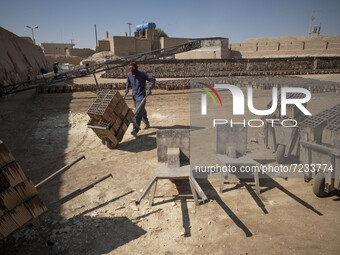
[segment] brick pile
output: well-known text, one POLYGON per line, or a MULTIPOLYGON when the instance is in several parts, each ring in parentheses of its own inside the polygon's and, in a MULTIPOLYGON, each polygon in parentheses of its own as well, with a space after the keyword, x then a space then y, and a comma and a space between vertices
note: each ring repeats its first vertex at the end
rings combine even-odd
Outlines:
POLYGON ((88 123, 88 127, 92 129, 99 138, 104 142, 109 142, 110 147, 114 147, 120 143, 130 123, 133 121, 134 115, 133 111, 129 108, 125 101, 118 91, 114 90, 105 89, 98 92, 97 97, 90 107, 87 112, 91 118, 88 123))
POLYGON ((20 166, 6 146, 1 140, 0 143, 0 240, 8 236, 17 229, 33 219, 39 216, 47 210, 45 205, 40 198, 37 190, 31 180, 26 177, 20 166))

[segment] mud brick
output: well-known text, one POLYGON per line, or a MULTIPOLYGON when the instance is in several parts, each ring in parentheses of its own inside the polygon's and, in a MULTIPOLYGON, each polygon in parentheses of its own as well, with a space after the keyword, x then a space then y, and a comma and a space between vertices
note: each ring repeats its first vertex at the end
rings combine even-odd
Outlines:
POLYGON ((122 111, 126 104, 125 100, 122 99, 122 101, 121 99, 117 105, 114 110, 118 117, 119 116, 122 120, 124 116, 124 114, 123 116, 122 111))
POLYGON ((113 145, 117 145, 119 142, 115 135, 114 130, 112 129, 106 131, 107 136, 109 139, 113 144, 113 145))
POLYGON ((337 140, 340 140, 340 116, 336 116, 338 117, 332 119, 324 129, 322 135, 322 144, 325 144, 323 145, 334 147, 337 140))
POLYGON ((109 107, 113 109, 114 109, 119 102, 120 100, 120 98, 116 96, 115 96, 110 100, 109 107))
POLYGON ((105 115, 103 116, 107 118, 104 119, 110 122, 110 123, 114 123, 119 119, 120 119, 117 115, 117 114, 112 111, 110 114, 105 115))
POLYGON ((111 126, 110 122, 103 119, 100 119, 98 125, 101 127, 109 128, 111 126))
POLYGON ((31 214, 24 204, 21 204, 10 211, 9 214, 14 221, 15 221, 18 226, 22 226, 26 223, 32 219, 32 215, 31 214))
POLYGON ((15 207, 23 202, 23 201, 19 195, 15 190, 13 187, 11 187, 5 190, 0 193, 0 207, 4 209, 11 210, 15 207))
POLYGON ((99 120, 95 119, 96 118, 92 118, 88 121, 87 125, 90 126, 99 126, 99 120))
POLYGON ((126 117, 124 120, 124 124, 127 126, 129 126, 131 122, 132 121, 129 121, 126 117))
POLYGON ((29 199, 37 194, 38 194, 38 192, 33 183, 31 180, 28 179, 20 183, 14 187, 17 192, 24 202, 25 201, 29 199))
POLYGON ((114 97, 118 100, 118 102, 122 100, 123 99, 124 100, 120 93, 118 92, 120 91, 115 91, 114 97))
POLYGON ((118 118, 117 118, 113 125, 112 124, 113 129, 119 131, 120 127, 122 123, 122 120, 118 118))
POLYGON ((127 114, 129 110, 129 108, 127 104, 125 103, 123 106, 121 113, 123 117, 124 115, 124 118, 127 114))
POLYGON ((87 112, 88 114, 91 118, 96 118, 97 120, 98 116, 97 118, 96 113, 97 109, 100 107, 100 103, 102 102, 97 102, 95 101, 90 107, 87 112))
POLYGON ((134 112, 130 109, 129 108, 127 115, 126 114, 126 119, 131 123, 134 117, 134 112))
POLYGON ((126 131, 128 127, 129 126, 124 123, 122 123, 122 124, 119 131, 123 130, 121 131, 124 132, 124 135, 126 131))
POLYGON ((25 204, 28 209, 33 216, 33 217, 37 217, 46 211, 47 211, 47 209, 45 205, 42 201, 38 195, 36 195, 36 196, 25 202, 25 204))
POLYGON ((106 135, 98 134, 95 132, 95 133, 99 139, 100 138, 101 140, 105 140, 106 139, 106 135))
POLYGON ((100 139, 105 139, 106 135, 105 130, 95 128, 95 127, 99 127, 99 120, 98 120, 94 118, 92 118, 92 120, 91 118, 87 124, 89 128, 91 128, 100 139))
POLYGON ((110 122, 110 123, 114 123, 119 117, 114 113, 114 111, 108 108, 107 109, 102 116, 103 118, 104 119, 110 122))
POLYGON ((11 186, 14 186, 18 184, 26 179, 26 177, 22 170, 20 166, 17 162, 12 162, 4 167, 3 169, 2 167, 2 173, 5 177, 8 182, 11 186))
POLYGON ((0 208, 0 217, 4 215, 6 212, 6 211, 0 208))
POLYGON ((119 127, 118 129, 114 129, 112 125, 109 130, 115 137, 118 133, 119 127))
POLYGON ((122 140, 125 133, 126 132, 122 129, 121 128, 118 132, 117 136, 116 137, 119 142, 121 142, 121 140, 122 140))
POLYGON ((3 141, 0 140, 0 167, 5 165, 15 160, 13 156, 6 146, 3 141))
POLYGON ((6 237, 8 236, 17 229, 19 228, 19 227, 15 221, 13 220, 9 214, 4 214, 0 219, 0 234, 2 237, 6 237))
POLYGON ((9 187, 10 187, 10 185, 4 175, 0 172, 0 193, 3 189, 4 190, 9 187))
POLYGON ((97 136, 101 138, 101 139, 106 137, 106 130, 99 129, 93 128, 92 130, 94 131, 97 136))

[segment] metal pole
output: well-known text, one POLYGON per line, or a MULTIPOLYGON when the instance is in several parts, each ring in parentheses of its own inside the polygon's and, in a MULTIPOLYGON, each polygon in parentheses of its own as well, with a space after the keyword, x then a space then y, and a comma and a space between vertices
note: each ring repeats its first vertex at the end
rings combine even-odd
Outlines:
POLYGON ((97 31, 96 24, 94 25, 95 27, 95 32, 96 44, 96 48, 98 46, 97 33, 97 31))
POLYGON ((309 30, 309 36, 311 36, 312 20, 313 22, 314 19, 314 10, 311 15, 311 18, 309 30))
POLYGON ((129 26, 129 35, 131 38, 131 27, 132 23, 128 22, 127 23, 129 26))
POLYGON ((32 33, 33 43, 35 44, 34 31, 33 27, 32 29, 31 27, 32 33))
POLYGON ((34 186, 37 188, 47 181, 56 176, 56 175, 65 171, 78 162, 83 159, 85 159, 85 156, 84 155, 80 157, 71 163, 65 166, 54 173, 40 182, 36 185, 34 186))
POLYGON ((320 35, 321 27, 321 23, 322 25, 321 21, 318 29, 318 35, 320 35))
POLYGON ((96 77, 95 73, 93 73, 93 75, 97 88, 98 89, 99 89, 99 85, 97 80, 96 77))

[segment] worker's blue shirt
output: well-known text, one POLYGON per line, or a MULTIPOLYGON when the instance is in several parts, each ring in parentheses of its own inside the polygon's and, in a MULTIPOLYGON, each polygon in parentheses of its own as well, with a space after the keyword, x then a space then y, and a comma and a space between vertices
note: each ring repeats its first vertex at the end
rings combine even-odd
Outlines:
POLYGON ((141 101, 146 95, 146 87, 145 85, 146 81, 150 81, 149 88, 153 88, 155 85, 156 79, 146 73, 140 71, 139 70, 135 76, 130 72, 128 74, 126 85, 126 91, 128 91, 130 86, 131 88, 132 86, 132 94, 136 102, 137 101, 141 101))

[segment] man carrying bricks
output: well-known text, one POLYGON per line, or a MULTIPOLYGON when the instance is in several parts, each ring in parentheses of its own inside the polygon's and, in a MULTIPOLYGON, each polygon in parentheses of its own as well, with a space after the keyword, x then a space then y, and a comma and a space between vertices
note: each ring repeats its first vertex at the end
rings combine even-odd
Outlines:
MULTIPOLYGON (((138 67, 136 62, 130 62, 129 65, 130 71, 128 74, 126 85, 126 95, 129 91, 129 87, 132 87, 132 95, 135 107, 135 111, 139 108, 138 112, 135 112, 135 119, 136 123, 140 126, 142 120, 145 124, 145 129, 149 128, 150 126, 147 116, 147 113, 145 107, 145 100, 141 106, 141 104, 146 95, 151 95, 151 90, 155 85, 156 79, 146 73, 139 71, 138 67), (146 85, 145 87, 146 80, 150 82, 148 89, 146 93, 146 85)), ((137 137, 138 130, 135 126, 131 134, 135 137, 137 137)))

